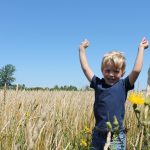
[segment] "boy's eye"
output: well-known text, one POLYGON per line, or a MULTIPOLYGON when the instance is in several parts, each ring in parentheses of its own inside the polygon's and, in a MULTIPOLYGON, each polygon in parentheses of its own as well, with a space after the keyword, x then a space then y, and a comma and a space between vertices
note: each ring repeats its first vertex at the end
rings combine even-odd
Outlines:
POLYGON ((118 73, 120 72, 117 70, 113 72, 118 73))
POLYGON ((105 71, 108 73, 110 73, 110 70, 108 69, 105 71))

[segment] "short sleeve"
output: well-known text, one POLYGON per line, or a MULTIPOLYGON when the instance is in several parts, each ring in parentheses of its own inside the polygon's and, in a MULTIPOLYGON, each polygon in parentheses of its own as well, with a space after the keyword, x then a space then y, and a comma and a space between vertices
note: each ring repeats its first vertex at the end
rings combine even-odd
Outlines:
POLYGON ((125 85, 126 91, 128 91, 134 89, 134 84, 132 87, 129 80, 129 76, 128 76, 123 80, 125 81, 125 85))
POLYGON ((97 77, 94 75, 91 81, 90 86, 91 88, 95 89, 97 83, 96 80, 97 82, 97 77))

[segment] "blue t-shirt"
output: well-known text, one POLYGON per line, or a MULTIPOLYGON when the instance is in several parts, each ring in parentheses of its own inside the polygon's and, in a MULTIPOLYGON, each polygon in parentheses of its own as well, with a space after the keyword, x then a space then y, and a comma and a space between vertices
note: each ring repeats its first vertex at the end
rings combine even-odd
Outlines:
POLYGON ((103 78, 101 79, 97 77, 94 75, 91 82, 90 87, 94 89, 95 91, 95 96, 94 109, 94 113, 96 122, 95 126, 99 128, 100 129, 106 129, 106 122, 108 121, 112 122, 111 123, 113 127, 113 120, 114 116, 116 116, 119 123, 119 128, 120 130, 124 129, 123 123, 125 111, 125 103, 127 96, 128 91, 134 88, 134 86, 131 86, 129 81, 129 77, 124 78, 126 79, 121 79, 116 83, 112 86, 106 84, 104 79, 103 78))

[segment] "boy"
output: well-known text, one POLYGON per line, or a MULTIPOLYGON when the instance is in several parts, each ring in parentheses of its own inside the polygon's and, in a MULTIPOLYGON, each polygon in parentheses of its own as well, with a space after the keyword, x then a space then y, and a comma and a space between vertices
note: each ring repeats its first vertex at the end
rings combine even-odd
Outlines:
POLYGON ((139 75, 140 72, 142 68, 144 53, 144 49, 148 48, 148 41, 144 38, 143 38, 139 46, 137 55, 133 69, 129 75, 124 79, 121 79, 123 76, 125 72, 125 58, 122 53, 116 51, 110 52, 104 55, 101 65, 101 69, 103 76, 102 80, 95 75, 94 74, 89 66, 87 61, 85 49, 89 46, 89 42, 88 40, 84 40, 81 44, 79 50, 79 54, 81 66, 84 73, 87 78, 90 82, 90 87, 94 89, 95 91, 94 114, 96 122, 93 131, 92 136, 91 149, 94 150, 103 150, 105 144, 108 131, 106 124, 106 122, 110 122, 112 126, 112 135, 113 133, 113 123, 114 115, 117 119, 119 124, 119 132, 117 138, 117 139, 111 141, 111 146, 116 150, 125 150, 126 148, 126 140, 123 123, 125 111, 125 103, 128 91, 134 88, 134 84, 139 75))

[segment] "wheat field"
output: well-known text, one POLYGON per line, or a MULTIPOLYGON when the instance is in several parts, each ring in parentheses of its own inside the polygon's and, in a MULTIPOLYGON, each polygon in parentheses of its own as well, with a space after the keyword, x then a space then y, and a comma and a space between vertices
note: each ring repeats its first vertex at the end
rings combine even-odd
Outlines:
MULTIPOLYGON (((6 90, 1 90, 0 93, 0 149, 3 150, 61 150, 77 150, 88 149, 91 138, 91 132, 94 125, 93 107, 94 97, 94 92, 92 91, 44 91, 6 90)), ((130 103, 127 101, 126 108, 125 126, 129 129, 127 135, 127 150, 133 150, 132 145, 136 140, 137 127, 136 126, 136 120, 130 103)))

